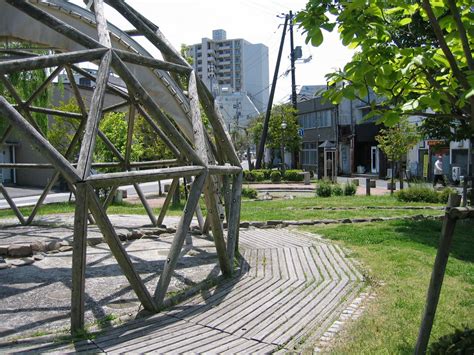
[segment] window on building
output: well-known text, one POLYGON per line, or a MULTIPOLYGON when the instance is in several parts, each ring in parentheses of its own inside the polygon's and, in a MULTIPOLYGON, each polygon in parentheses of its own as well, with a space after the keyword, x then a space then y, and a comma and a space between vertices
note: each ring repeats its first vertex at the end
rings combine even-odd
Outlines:
POLYGON ((306 129, 309 128, 316 128, 317 126, 316 114, 315 112, 312 112, 308 113, 300 115, 299 120, 299 122, 300 126, 306 129))
POLYGON ((330 127, 331 125, 331 116, 332 110, 324 110, 322 111, 318 111, 317 114, 317 123, 318 127, 330 127))
POLYGON ((303 143, 302 145, 301 164, 307 166, 317 166, 317 143, 303 143))

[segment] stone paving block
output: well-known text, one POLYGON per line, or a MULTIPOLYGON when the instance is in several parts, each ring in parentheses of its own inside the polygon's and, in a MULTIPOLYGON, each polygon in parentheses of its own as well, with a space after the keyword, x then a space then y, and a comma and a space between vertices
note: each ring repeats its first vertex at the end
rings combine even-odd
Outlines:
POLYGON ((30 245, 28 244, 13 244, 8 247, 8 256, 13 257, 26 257, 32 255, 32 249, 30 245))

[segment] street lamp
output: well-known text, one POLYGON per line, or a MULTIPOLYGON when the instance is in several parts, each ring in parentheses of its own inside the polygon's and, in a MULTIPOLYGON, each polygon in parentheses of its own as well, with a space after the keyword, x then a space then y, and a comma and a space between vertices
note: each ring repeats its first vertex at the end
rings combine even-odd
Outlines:
POLYGON ((282 176, 285 172, 285 159, 284 154, 285 150, 284 143, 285 131, 287 127, 287 125, 286 121, 283 121, 281 124, 282 131, 281 138, 282 136, 281 143, 281 161, 282 167, 281 165, 282 176))

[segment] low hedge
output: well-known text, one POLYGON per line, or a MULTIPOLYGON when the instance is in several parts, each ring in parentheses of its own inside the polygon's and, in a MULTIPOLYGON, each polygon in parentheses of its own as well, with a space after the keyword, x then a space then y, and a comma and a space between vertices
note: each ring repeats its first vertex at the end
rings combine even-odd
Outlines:
POLYGON ((302 173, 303 171, 301 170, 292 169, 284 171, 284 175, 283 178, 284 180, 296 182, 303 181, 304 177, 302 173))
POLYGON ((457 192, 451 188, 446 188, 439 192, 435 190, 430 186, 426 185, 414 185, 402 190, 397 191, 395 194, 396 198, 400 201, 407 202, 415 202, 438 203, 447 203, 449 194, 457 192))
POLYGON ((273 182, 280 182, 282 178, 281 173, 280 171, 272 171, 270 175, 270 180, 273 182))
POLYGON ((259 182, 267 180, 270 180, 274 182, 278 182, 282 180, 295 182, 299 182, 304 180, 303 171, 294 169, 286 170, 282 177, 281 170, 261 169, 255 169, 250 171, 245 169, 243 172, 244 180, 247 182, 259 182))
POLYGON ((328 180, 321 180, 316 187, 316 195, 320 197, 341 196, 343 195, 348 196, 354 196, 357 190, 357 186, 352 183, 347 183, 342 186, 337 183, 333 183, 328 180))
POLYGON ((245 188, 242 188, 242 196, 251 199, 256 199, 258 194, 256 189, 251 188, 247 187, 243 187, 245 188))

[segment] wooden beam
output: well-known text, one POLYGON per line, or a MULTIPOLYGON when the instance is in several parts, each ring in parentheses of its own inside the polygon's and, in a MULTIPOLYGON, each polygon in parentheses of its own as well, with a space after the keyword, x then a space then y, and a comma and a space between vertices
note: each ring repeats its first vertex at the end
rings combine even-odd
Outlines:
POLYGON ((134 124, 135 120, 135 107, 132 103, 129 108, 128 117, 127 137, 126 146, 125 156, 124 159, 128 170, 130 163, 131 150, 133 141, 134 124))
POLYGON ((239 174, 242 170, 243 169, 239 166, 231 166, 227 165, 225 166, 213 165, 209 165, 208 168, 210 174, 213 175, 234 175, 239 174))
MULTIPOLYGON (((83 118, 82 114, 73 112, 64 111, 53 109, 34 106, 29 106, 28 109, 33 112, 42 113, 50 115, 58 116, 68 118, 77 119, 81 119, 83 118)), ((16 104, 15 107, 19 107, 16 104)))
POLYGON ((474 207, 454 207, 456 208, 451 208, 448 213, 449 213, 450 218, 455 219, 463 219, 474 218, 474 207))
POLYGON ((76 100, 76 102, 80 110, 81 116, 80 120, 84 120, 84 126, 88 116, 88 112, 83 99, 80 91, 76 82, 74 75, 70 66, 66 66, 66 72, 72 89, 76 100))
MULTIPOLYGON (((0 163, 0 168, 7 169, 55 169, 55 165, 48 163, 0 163)), ((178 161, 175 159, 168 159, 170 160, 156 161, 130 162, 130 167, 134 168, 159 167, 163 167, 174 166, 178 164, 178 161)), ((125 163, 119 162, 96 162, 92 164, 92 167, 99 168, 104 168, 123 167, 125 163)), ((72 163, 71 166, 76 166, 78 163, 72 163)))
POLYGON ((419 332, 414 354, 420 355, 424 355, 426 351, 438 303, 442 285, 451 247, 455 227, 456 223, 456 219, 449 218, 449 215, 445 215, 439 244, 426 299, 424 314, 419 332))
POLYGON ((112 185, 120 185, 118 186, 129 184, 146 182, 155 181, 159 179, 167 179, 176 177, 191 176, 201 173, 204 169, 202 166, 184 166, 182 167, 176 167, 156 169, 111 173, 91 175, 86 179, 93 187, 106 187, 112 185))
POLYGON ((148 93, 119 58, 115 55, 114 60, 114 68, 126 83, 130 91, 146 109, 148 111, 158 120, 160 125, 173 144, 193 163, 199 165, 203 165, 201 160, 186 140, 177 129, 173 123, 168 119, 148 93))
POLYGON ((217 106, 215 106, 214 98, 207 88, 201 80, 197 80, 197 88, 201 104, 204 109, 213 129, 216 140, 219 140, 219 146, 223 149, 226 156, 232 165, 236 166, 240 166, 240 161, 231 142, 230 136, 226 128, 221 114, 217 106))
POLYGON ((0 144, 4 144, 4 143, 8 137, 11 132, 13 128, 9 123, 3 135, 0 139, 0 144))
POLYGON ((78 183, 76 186, 76 194, 74 224, 73 253, 72 254, 72 277, 71 300, 71 331, 72 335, 76 334, 84 328, 85 298, 85 278, 86 260, 87 238, 87 217, 88 213, 87 194, 87 190, 84 183, 78 183))
POLYGON ((157 224, 157 220, 154 214, 152 209, 148 203, 144 194, 138 183, 134 183, 133 185, 145 209, 152 224, 152 225, 156 226, 157 224))
POLYGON ((114 52, 124 61, 130 63, 157 69, 162 70, 179 73, 180 74, 189 74, 192 69, 187 66, 184 66, 156 59, 151 57, 147 57, 130 52, 117 49, 114 49, 114 52))
POLYGON ((110 191, 107 197, 103 203, 102 208, 103 206, 103 208, 105 212, 113 201, 117 190, 118 190, 118 186, 112 186, 110 191))
POLYGON ((116 10, 126 19, 146 38, 156 47, 161 51, 166 59, 180 65, 191 67, 172 47, 161 34, 157 26, 143 16, 122 0, 106 0, 107 5, 108 4, 116 10))
POLYGON ((111 251, 125 275, 140 301, 146 310, 154 312, 158 310, 154 301, 143 282, 140 278, 134 267, 123 246, 110 221, 102 207, 99 200, 95 194, 94 189, 87 183, 88 201, 89 208, 92 213, 97 224, 105 240, 109 246, 111 251))
POLYGON ((177 159, 184 160, 182 155, 178 149, 176 147, 164 133, 147 112, 140 106, 138 106, 138 110, 140 113, 150 125, 157 135, 170 150, 177 159))
POLYGON ((106 48, 99 48, 97 49, 90 49, 50 55, 42 55, 31 58, 8 60, 0 62, 0 74, 6 74, 21 71, 26 71, 60 66, 71 63, 75 63, 93 61, 100 59, 104 55, 107 50, 106 48))
POLYGON ((19 114, 4 97, 0 96, 0 115, 8 120, 12 126, 22 133, 23 137, 28 141, 39 151, 41 151, 42 155, 59 169, 64 176, 69 182, 74 183, 81 180, 77 172, 63 156, 42 136, 28 123, 26 119, 19 114))
POLYGON ((240 221, 241 201, 242 184, 243 178, 243 173, 241 172, 233 177, 230 205, 229 217, 228 220, 227 249, 227 253, 233 266, 233 262, 235 254, 238 250, 239 234, 240 221))
POLYGON ((127 106, 130 105, 130 101, 126 100, 110 106, 103 108, 103 113, 112 112, 118 111, 117 110, 127 106))
MULTIPOLYGON (((98 70, 96 81, 96 87, 92 97, 87 121, 83 140, 79 156, 77 168, 83 179, 87 178, 90 174, 91 167, 96 140, 99 129, 99 122, 102 116, 102 112, 105 93, 109 76, 110 67, 112 59, 112 51, 108 50, 104 55, 101 60, 98 70)), ((94 10, 96 21, 97 32, 100 45, 108 48, 112 47, 102 0, 94 0, 94 10)))
POLYGON ((22 225, 26 225, 26 221, 20 210, 18 208, 13 200, 9 195, 8 192, 2 183, 0 183, 0 192, 4 197, 7 202, 17 217, 19 221, 22 225))
POLYGON ((155 299, 159 307, 161 307, 165 298, 167 290, 179 256, 185 239, 189 231, 190 224, 201 194, 204 183, 207 177, 207 173, 205 171, 200 175, 196 176, 183 212, 183 214, 177 227, 175 236, 173 239, 172 244, 155 292, 155 299))
POLYGON ((103 57, 99 66, 97 77, 97 84, 92 97, 84 135, 78 161, 78 170, 83 179, 90 175, 90 171, 91 167, 96 140, 99 128, 99 122, 102 116, 102 110, 104 99, 106 86, 108 79, 111 61, 111 53, 109 50, 103 57))
MULTIPOLYGON (((219 215, 217 199, 217 191, 215 191, 215 185, 210 175, 209 174, 204 186, 204 194, 207 210, 207 217, 210 221, 212 233, 218 256, 220 268, 224 276, 231 276, 232 270, 226 251, 222 222, 219 215)), ((199 101, 196 84, 196 73, 193 71, 190 76, 188 88, 189 92, 190 104, 192 116, 192 120, 195 143, 195 148, 202 161, 207 165, 208 161, 203 124, 200 116, 199 101)))
POLYGON ((5 0, 11 5, 20 10, 26 14, 42 23, 51 29, 80 44, 88 48, 99 48, 103 46, 100 43, 79 31, 70 25, 62 21, 50 14, 24 0, 5 0))
POLYGON ((16 102, 17 102, 19 110, 24 114, 26 119, 35 129, 37 131, 43 136, 45 136, 44 132, 41 129, 38 125, 35 119, 32 117, 30 112, 28 106, 25 105, 22 99, 16 90, 16 88, 12 85, 10 81, 6 75, 0 75, 0 79, 4 85, 10 93, 16 102))
POLYGON ((63 66, 58 66, 48 77, 37 89, 33 92, 25 103, 25 105, 30 106, 33 101, 37 98, 39 94, 45 90, 47 86, 51 83, 54 78, 56 78, 63 68, 63 66))
POLYGON ((173 179, 171 184, 164 202, 157 220, 156 225, 159 226, 163 224, 163 221, 165 217, 170 204, 176 189, 179 184, 179 178, 177 177, 173 179))

